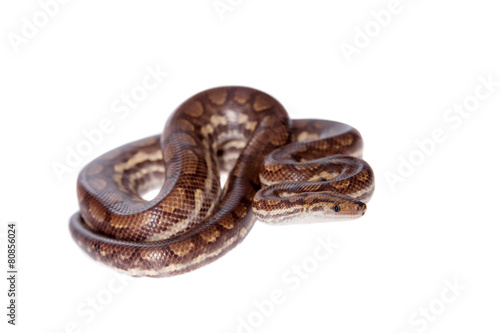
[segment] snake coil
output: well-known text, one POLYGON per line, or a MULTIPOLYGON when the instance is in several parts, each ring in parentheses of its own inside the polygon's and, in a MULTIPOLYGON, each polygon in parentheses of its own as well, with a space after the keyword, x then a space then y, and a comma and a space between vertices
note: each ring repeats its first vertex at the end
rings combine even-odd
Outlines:
POLYGON ((162 134, 127 144, 102 155, 87 165, 78 176, 77 189, 80 210, 70 218, 70 231, 77 244, 94 259, 129 275, 158 277, 175 275, 196 269, 220 257, 240 243, 252 227, 256 219, 266 223, 281 224, 314 220, 335 220, 360 217, 366 212, 366 203, 374 193, 374 174, 369 165, 362 159, 362 138, 357 130, 343 123, 313 119, 291 120, 282 105, 268 94, 251 88, 231 86, 206 90, 190 98, 177 108, 168 121, 162 134), (143 194, 161 188, 153 200, 144 200, 143 194), (220 181, 220 171, 230 172, 222 190, 220 181))

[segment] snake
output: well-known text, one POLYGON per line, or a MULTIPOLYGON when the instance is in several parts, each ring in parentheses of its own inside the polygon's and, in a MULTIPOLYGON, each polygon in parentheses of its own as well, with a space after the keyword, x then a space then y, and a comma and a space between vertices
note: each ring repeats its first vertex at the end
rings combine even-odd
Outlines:
POLYGON ((118 271, 133 276, 164 277, 189 272, 216 260, 242 242, 257 220, 272 225, 302 224, 359 218, 365 214, 368 200, 372 197, 375 188, 374 173, 369 164, 362 159, 363 140, 356 128, 340 122, 316 119, 291 119, 282 105, 275 98, 260 90, 238 86, 226 86, 209 89, 196 94, 185 101, 171 114, 161 135, 152 136, 129 143, 105 153, 82 168, 77 179, 77 196, 80 210, 71 216, 69 226, 72 237, 79 247, 93 259, 118 271), (221 174, 225 174, 228 179, 221 185, 221 174), (155 192, 154 198, 147 198, 145 194, 155 192))

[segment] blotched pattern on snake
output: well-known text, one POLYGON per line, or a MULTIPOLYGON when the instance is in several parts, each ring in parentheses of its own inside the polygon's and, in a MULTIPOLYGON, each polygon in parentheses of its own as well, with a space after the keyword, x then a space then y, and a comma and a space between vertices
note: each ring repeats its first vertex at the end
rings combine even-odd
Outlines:
POLYGON ((180 274, 200 267, 222 256, 243 240, 256 220, 272 224, 305 223, 317 220, 331 221, 362 216, 374 191, 374 174, 369 165, 362 159, 362 138, 357 130, 343 123, 314 119, 291 120, 282 105, 268 94, 251 88, 231 86, 210 89, 197 94, 180 105, 169 119, 162 134, 130 143, 109 152, 89 163, 79 174, 77 188, 80 211, 70 218, 70 231, 77 244, 94 259, 130 275, 158 277, 180 274), (147 201, 141 196, 155 188, 160 190, 156 197, 147 201), (221 190, 220 172, 228 172, 227 182, 221 190))

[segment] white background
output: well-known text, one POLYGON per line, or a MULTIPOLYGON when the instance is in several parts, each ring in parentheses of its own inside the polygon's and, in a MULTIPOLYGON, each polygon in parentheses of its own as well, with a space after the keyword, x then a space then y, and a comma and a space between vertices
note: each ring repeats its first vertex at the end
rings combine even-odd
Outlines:
POLYGON ((44 23, 40 2, 25 0, 0 4, 1 202, 1 268, 6 270, 5 226, 10 220, 19 223, 18 327, 6 325, 7 284, 0 283, 1 330, 28 332, 149 332, 385 332, 499 332, 500 301, 498 190, 498 161, 500 86, 491 87, 492 93, 474 106, 476 87, 484 95, 489 91, 481 85, 480 77, 500 82, 499 7, 491 0, 459 1, 401 0, 395 14, 381 27, 370 13, 392 8, 389 1, 306 1, 221 0, 231 9, 219 14, 212 0, 180 1, 68 1, 44 23), (111 270, 92 261, 75 245, 68 232, 68 218, 78 209, 75 186, 77 174, 83 165, 110 149, 136 139, 159 133, 172 110, 189 96, 212 86, 239 84, 264 90, 279 99, 293 118, 317 117, 353 124, 364 136, 365 158, 376 171, 377 188, 366 215, 358 221, 284 227, 271 227, 257 223, 245 241, 223 258, 195 272, 171 278, 118 280, 111 270), (148 67, 170 73, 161 84, 125 116, 113 112, 114 103, 142 83, 148 67), (53 164, 64 164, 69 151, 86 139, 82 131, 91 131, 109 117, 114 127, 81 160, 58 179, 53 164), (318 264, 313 256, 319 240, 339 242, 339 247, 318 264), (446 136, 423 156, 415 141, 428 141, 437 128, 446 136), (474 110, 465 118, 450 118, 449 109, 468 101, 474 110), (291 267, 305 264, 310 273, 291 282, 291 267), (283 293, 282 304, 268 305, 274 289, 283 293), (413 170, 399 170, 402 158, 419 163, 413 170), (29 30, 25 19, 43 26, 23 37, 29 30), (346 57, 342 47, 357 47, 356 53, 346 57), (358 30, 371 29, 367 42, 358 30), (392 187, 388 175, 401 177, 392 187), (459 284, 459 290, 449 291, 449 284, 459 284), (255 303, 268 304, 260 311, 255 303))

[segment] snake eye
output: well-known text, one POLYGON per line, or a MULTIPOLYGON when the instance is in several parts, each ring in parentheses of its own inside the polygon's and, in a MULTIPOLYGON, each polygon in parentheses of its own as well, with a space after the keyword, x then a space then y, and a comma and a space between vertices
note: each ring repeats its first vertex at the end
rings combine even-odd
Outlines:
POLYGON ((340 211, 340 207, 336 205, 334 208, 334 210, 335 212, 339 212, 340 211))

